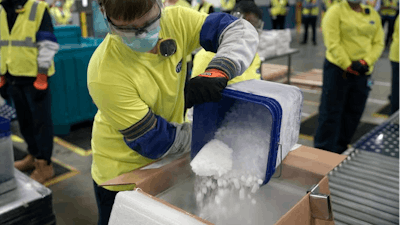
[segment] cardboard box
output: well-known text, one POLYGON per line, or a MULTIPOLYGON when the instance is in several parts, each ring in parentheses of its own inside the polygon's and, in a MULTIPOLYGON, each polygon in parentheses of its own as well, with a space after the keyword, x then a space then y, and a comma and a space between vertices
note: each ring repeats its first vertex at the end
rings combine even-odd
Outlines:
MULTIPOLYGON (((344 160, 346 156, 333 153, 305 146, 300 146, 299 148, 289 153, 284 160, 282 166, 282 171, 277 170, 277 174, 281 172, 279 179, 303 186, 309 186, 318 184, 320 194, 330 195, 330 194, 327 174, 344 160)), ((200 221, 205 221, 186 211, 170 204, 154 196, 172 187, 192 175, 189 163, 190 161, 189 156, 186 155, 160 168, 145 170, 138 169, 126 174, 122 175, 104 183, 100 186, 115 185, 136 184, 136 187, 149 194, 151 198, 166 204, 179 211, 185 214, 196 218, 200 221)), ((305 192, 303 197, 291 208, 286 212, 281 212, 284 214, 274 223, 278 225, 295 224, 324 224, 322 225, 334 224, 333 220, 315 219, 313 215, 318 207, 314 207, 314 202, 310 200, 310 196, 314 194, 305 192)))

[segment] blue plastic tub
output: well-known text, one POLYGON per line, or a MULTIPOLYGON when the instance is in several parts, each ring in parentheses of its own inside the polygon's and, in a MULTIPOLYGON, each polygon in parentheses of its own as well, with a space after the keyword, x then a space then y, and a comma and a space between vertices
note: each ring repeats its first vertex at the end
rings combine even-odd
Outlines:
POLYGON ((265 113, 270 113, 272 118, 269 152, 266 173, 263 185, 267 183, 275 172, 276 164, 280 135, 280 129, 282 117, 282 109, 279 103, 274 99, 266 97, 229 89, 225 89, 223 93, 223 97, 221 101, 217 103, 206 103, 194 106, 193 119, 193 124, 192 145, 191 158, 193 159, 205 144, 214 138, 214 135, 224 119, 226 114, 237 101, 243 101, 257 104, 265 108, 265 113))

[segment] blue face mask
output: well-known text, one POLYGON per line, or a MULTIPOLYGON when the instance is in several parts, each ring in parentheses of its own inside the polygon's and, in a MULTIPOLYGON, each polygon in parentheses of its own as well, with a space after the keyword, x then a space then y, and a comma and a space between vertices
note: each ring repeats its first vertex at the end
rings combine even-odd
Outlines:
POLYGON ((55 6, 57 7, 61 7, 62 6, 62 2, 61 1, 57 1, 56 3, 55 1, 55 6))
POLYGON ((120 35, 122 39, 124 44, 126 45, 134 51, 143 52, 147 52, 154 48, 155 47, 157 43, 159 38, 158 35, 160 30, 160 26, 156 26, 158 27, 150 31, 146 34, 144 35, 139 35, 139 37, 133 34, 130 38, 130 34, 120 35))

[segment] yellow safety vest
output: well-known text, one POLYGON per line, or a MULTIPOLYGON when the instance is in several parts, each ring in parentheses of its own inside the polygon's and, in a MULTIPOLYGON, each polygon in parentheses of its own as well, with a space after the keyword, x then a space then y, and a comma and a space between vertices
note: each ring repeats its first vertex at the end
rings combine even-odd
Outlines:
MULTIPOLYGON (((382 0, 382 3, 384 7, 397 7, 398 3, 398 0, 382 0)), ((388 16, 395 16, 397 12, 396 13, 396 9, 381 9, 380 12, 381 15, 388 16)))
POLYGON ((57 25, 68 25, 72 17, 72 15, 70 9, 74 3, 74 0, 68 0, 63 6, 63 8, 62 12, 58 7, 53 7, 50 9, 50 13, 53 17, 55 20, 57 25))
POLYGON ((286 0, 272 0, 271 3, 272 6, 271 11, 272 16, 285 16, 286 14, 286 8, 288 1, 286 0))
MULTIPOLYGON (((46 2, 40 1, 28 0, 24 6, 25 11, 19 14, 10 34, 8 25, 6 12, 3 9, 0 16, 0 24, 1 28, 0 37, 1 60, 0 69, 1 74, 5 74, 7 71, 14 76, 23 76, 36 77, 38 72, 37 55, 38 57, 38 49, 36 45, 36 34, 39 30, 44 12, 48 6, 46 2)), ((52 64, 48 71, 49 77, 55 73, 54 62, 52 64)))
POLYGON ((228 11, 233 9, 235 7, 236 1, 237 0, 220 0, 221 6, 224 10, 228 10, 228 11))
MULTIPOLYGON (((318 16, 319 12, 319 7, 317 6, 310 9, 308 8, 303 8, 302 13, 303 15, 307 15, 318 16)), ((314 4, 318 1, 314 0, 306 0, 306 3, 312 3, 314 4)))
POLYGON ((393 38, 392 45, 391 43, 389 57, 390 61, 397 62, 399 62, 399 16, 397 16, 394 27, 393 38))
POLYGON ((203 3, 201 9, 200 6, 202 4, 197 4, 194 8, 194 10, 208 14, 209 14, 209 11, 212 5, 211 3, 205 2, 203 3))

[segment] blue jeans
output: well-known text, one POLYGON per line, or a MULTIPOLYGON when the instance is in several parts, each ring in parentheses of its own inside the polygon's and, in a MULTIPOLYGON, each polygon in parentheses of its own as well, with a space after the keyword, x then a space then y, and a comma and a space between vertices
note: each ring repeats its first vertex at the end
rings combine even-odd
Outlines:
POLYGON ((33 85, 33 80, 24 84, 16 84, 15 78, 8 76, 6 81, 10 83, 8 87, 8 91, 12 99, 14 104, 21 133, 28 146, 28 152, 38 159, 45 159, 50 165, 53 147, 53 126, 51 114, 51 96, 49 88, 42 92, 40 98, 37 98, 37 91, 33 85))
POLYGON ((110 216, 115 199, 116 195, 119 192, 115 191, 110 191, 99 186, 97 184, 95 181, 93 181, 96 200, 97 205, 98 209, 98 225, 107 225, 109 221, 110 216))
POLYGON ((355 132, 360 120, 366 104, 370 89, 368 85, 368 80, 370 76, 357 76, 347 73, 339 67, 331 63, 325 59, 323 71, 323 87, 319 109, 319 114, 317 130, 314 139, 314 146, 317 148, 333 152, 340 154, 346 150, 355 132))
POLYGON ((399 108, 399 62, 395 62, 391 61, 392 73, 392 78, 391 97, 391 112, 392 114, 398 110, 399 108))

